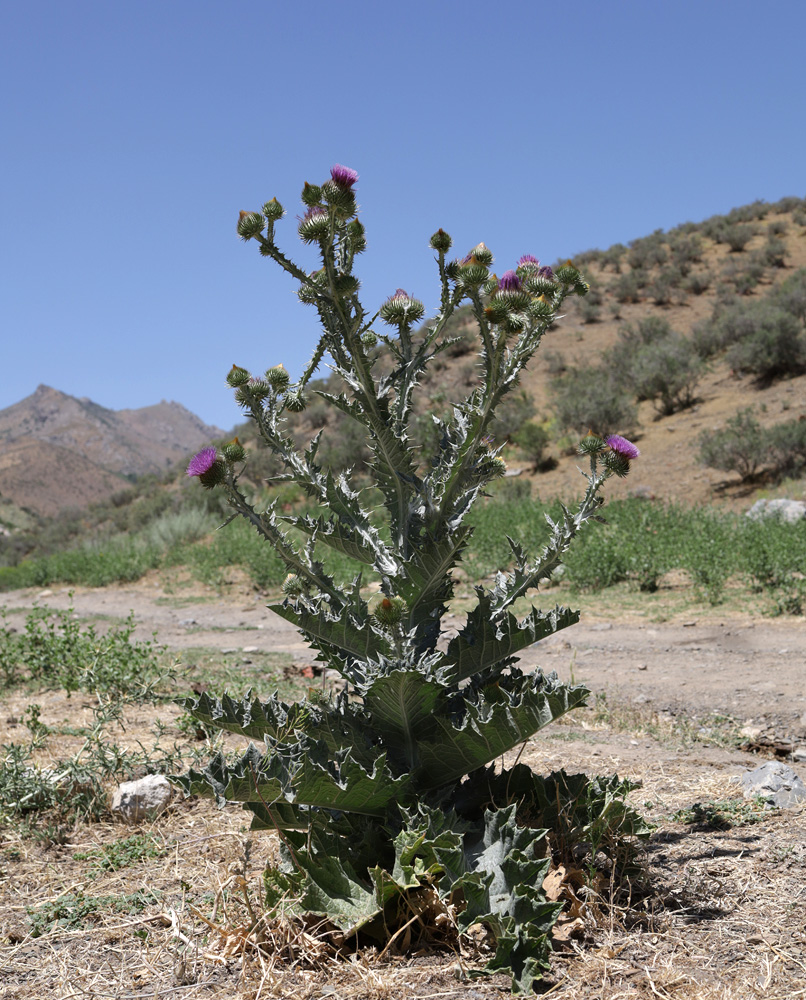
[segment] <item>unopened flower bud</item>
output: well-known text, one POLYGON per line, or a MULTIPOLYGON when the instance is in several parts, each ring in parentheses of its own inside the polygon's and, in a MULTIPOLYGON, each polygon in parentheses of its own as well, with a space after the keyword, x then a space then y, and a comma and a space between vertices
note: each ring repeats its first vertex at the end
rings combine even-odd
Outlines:
POLYGON ((494 257, 492 251, 489 250, 483 242, 482 242, 472 249, 466 258, 465 263, 477 263, 488 267, 493 263, 494 257))
POLYGON ((303 242, 310 243, 320 242, 328 237, 330 229, 330 221, 328 211, 318 206, 312 206, 305 214, 299 222, 298 231, 303 242))
POLYGON ((483 284, 489 278, 489 272, 487 266, 479 263, 471 262, 471 263, 459 265, 457 278, 464 287, 477 287, 483 284))
POLYGON ((441 253, 445 253, 452 247, 452 240, 449 234, 445 233, 444 230, 440 228, 437 232, 433 234, 430 240, 430 246, 435 250, 441 253))
POLYGON ((292 412, 301 412, 307 407, 307 399, 301 391, 297 390, 286 395, 285 405, 288 410, 292 412))
POLYGON ((276 198, 272 198, 269 202, 265 203, 262 210, 263 214, 268 221, 276 221, 283 217, 284 211, 283 206, 278 202, 276 198))
POLYGON ((355 214, 356 210, 356 203, 355 196, 350 187, 341 185, 331 179, 322 185, 322 196, 327 203, 338 211, 338 213, 344 217, 348 217, 355 214))
POLYGON ((578 285, 581 281, 581 277, 580 273, 572 263, 571 261, 568 261, 554 271, 554 275, 555 279, 564 285, 578 285))
POLYGON ((406 602, 402 598, 396 597, 391 598, 383 597, 381 601, 376 605, 372 613, 372 617, 375 623, 383 628, 389 628, 398 625, 402 620, 408 609, 406 602))
POLYGON ((265 373, 265 378, 269 385, 279 392, 283 392, 288 386, 290 382, 290 375, 281 363, 268 369, 265 373))
POLYGON ((360 286, 358 278, 351 274, 337 274, 334 281, 335 291, 341 296, 347 296, 355 294, 358 290, 360 286))
POLYGON ((310 184, 306 181, 301 195, 301 199, 306 206, 311 207, 321 202, 322 196, 322 191, 320 186, 310 184))
POLYGON ((245 369, 234 364, 233 365, 226 377, 229 385, 234 388, 244 384, 248 382, 250 378, 249 372, 245 369))
POLYGON ((371 329, 362 333, 361 340, 362 344, 367 348, 372 348, 376 346, 378 341, 378 337, 371 329))
POLYGON ((304 591, 304 585, 301 579, 296 574, 288 574, 281 587, 282 591, 287 597, 294 598, 299 597, 304 591))
POLYGON ((224 446, 223 450, 224 458, 230 463, 235 463, 243 461, 246 455, 245 449, 236 436, 231 442, 224 446))
POLYGON ((401 325, 414 323, 421 319, 425 310, 421 301, 411 298, 404 289, 397 289, 395 293, 380 307, 379 314, 382 320, 390 325, 401 325))
POLYGON ((347 229, 350 242, 349 247, 353 254, 361 254, 366 248, 365 228, 359 219, 355 219, 348 225, 347 229))
POLYGON ((244 240, 248 240, 260 234, 265 227, 265 222, 262 213, 241 211, 239 214, 239 220, 237 226, 237 231, 240 237, 244 240))

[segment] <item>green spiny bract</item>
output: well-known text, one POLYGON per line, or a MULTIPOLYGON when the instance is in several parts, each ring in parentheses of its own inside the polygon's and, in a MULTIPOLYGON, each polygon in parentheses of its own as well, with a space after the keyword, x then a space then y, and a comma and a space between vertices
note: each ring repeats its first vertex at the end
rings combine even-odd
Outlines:
MULTIPOLYGON (((288 705, 277 697, 212 700, 205 693, 184 706, 200 722, 261 741, 236 762, 220 756, 180 780, 186 789, 241 803, 254 814, 253 828, 282 828, 287 872, 267 874, 268 903, 279 908, 290 893, 299 908, 325 915, 345 936, 382 934, 410 917, 395 901, 413 891, 435 893, 458 934, 474 922, 487 923, 498 944, 492 968, 511 970, 515 989, 528 990, 546 962, 550 928, 558 910, 540 890, 545 865, 544 828, 552 823, 549 807, 523 813, 521 790, 509 795, 507 773, 493 777, 492 763, 587 698, 585 687, 561 683, 556 674, 524 673, 514 666, 519 651, 578 621, 578 612, 559 606, 517 617, 513 607, 554 570, 584 522, 599 518, 601 484, 615 471, 604 462, 605 442, 585 445, 587 489, 576 508, 549 522, 550 541, 535 559, 512 541, 513 570, 498 574, 492 587, 477 586, 475 603, 449 641, 442 641, 457 568, 472 538, 467 514, 505 467, 488 434, 498 406, 515 387, 567 295, 586 291, 582 276, 570 263, 534 288, 508 271, 505 294, 484 295, 493 254, 481 243, 461 262, 444 263, 451 239, 440 229, 434 237, 440 285, 440 312, 415 332, 425 307, 399 288, 374 314, 365 310, 352 269, 365 236, 354 220, 353 172, 339 166, 320 188, 307 184, 302 197, 308 209, 298 228, 304 242, 317 244, 322 268, 310 275, 275 245, 273 228, 259 236, 260 251, 299 281, 299 298, 317 309, 323 332, 308 367, 284 393, 229 377, 264 442, 307 496, 322 506, 317 516, 256 510, 239 487, 237 468, 228 464, 225 487, 229 503, 283 559, 289 572, 276 612, 299 629, 325 666, 343 677, 346 688, 330 700, 288 705), (381 506, 371 510, 349 475, 335 476, 317 463, 318 436, 302 451, 284 427, 283 412, 305 406, 306 387, 326 354, 345 391, 317 394, 367 432, 372 455, 370 474, 381 506), (416 420, 411 400, 430 362, 451 342, 444 330, 462 302, 468 302, 480 329, 479 385, 438 424, 438 447, 429 457, 421 454, 409 436, 416 420), (382 592, 368 605, 360 574, 346 585, 330 576, 316 555, 325 545, 373 571, 382 592), (379 317, 393 328, 376 349, 372 326, 379 317), (379 351, 387 351, 393 363, 374 370, 379 351)), ((529 786, 531 801, 545 798, 544 780, 525 768, 511 787, 529 786)))

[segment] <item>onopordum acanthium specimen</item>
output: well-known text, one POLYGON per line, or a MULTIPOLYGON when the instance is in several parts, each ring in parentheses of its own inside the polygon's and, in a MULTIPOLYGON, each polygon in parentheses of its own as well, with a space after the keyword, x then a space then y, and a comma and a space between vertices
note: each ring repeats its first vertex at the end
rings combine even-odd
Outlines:
POLYGON ((494 761, 585 700, 587 689, 561 683, 555 674, 524 673, 515 666, 518 652, 578 620, 578 613, 560 606, 516 616, 513 607, 551 573, 585 521, 599 518, 601 486, 611 474, 625 475, 638 450, 622 438, 585 438, 587 488, 577 506, 550 523, 549 543, 535 559, 512 541, 512 569, 498 574, 492 587, 477 586, 475 603, 452 639, 441 642, 457 566, 473 535, 466 515, 505 468, 488 432, 498 404, 515 386, 566 296, 588 291, 575 266, 545 267, 528 254, 499 278, 491 272, 493 254, 481 243, 461 259, 447 259, 452 240, 441 228, 431 238, 439 277, 440 305, 436 317, 422 325, 424 304, 399 288, 372 314, 361 303, 354 264, 367 245, 357 213, 354 171, 337 165, 322 186, 305 184, 299 236, 318 250, 322 267, 308 274, 276 245, 275 230, 284 213, 276 198, 239 219, 238 233, 297 280, 299 299, 315 308, 323 331, 310 362, 296 382, 280 364, 257 376, 235 365, 226 378, 263 440, 319 511, 279 515, 273 505, 258 511, 238 485, 246 451, 239 442, 199 453, 187 469, 207 487, 225 490, 234 516, 244 516, 288 566, 284 601, 272 609, 299 629, 323 663, 347 682, 333 699, 292 704, 254 698, 190 699, 184 707, 201 722, 260 741, 235 762, 218 754, 203 772, 192 771, 181 780, 186 789, 241 803, 253 813, 252 828, 280 830, 285 864, 266 873, 267 905, 323 917, 335 943, 346 945, 367 938, 386 941, 419 913, 415 938, 439 942, 482 923, 491 934, 497 951, 488 968, 511 970, 515 990, 528 990, 546 962, 550 930, 560 906, 544 897, 541 884, 549 863, 545 834, 572 813, 581 831, 634 816, 623 803, 623 783, 598 783, 562 772, 542 779, 523 765, 496 772, 494 761), (461 302, 470 304, 480 335, 479 384, 438 423, 438 446, 432 455, 419 454, 410 439, 414 395, 429 363, 450 344, 445 325, 461 302), (312 377, 327 355, 344 391, 319 396, 367 429, 373 492, 358 488, 350 475, 335 476, 317 463, 318 436, 300 451, 284 426, 284 414, 306 407, 312 377), (316 554, 328 546, 373 570, 381 594, 368 599, 360 574, 346 584, 329 575, 316 554), (366 505, 367 495, 381 498, 375 510, 366 505))

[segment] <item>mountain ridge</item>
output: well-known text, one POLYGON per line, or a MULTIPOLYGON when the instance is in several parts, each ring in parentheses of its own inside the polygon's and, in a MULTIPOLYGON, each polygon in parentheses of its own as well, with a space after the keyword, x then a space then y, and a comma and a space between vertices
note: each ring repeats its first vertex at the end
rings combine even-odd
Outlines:
POLYGON ((81 507, 107 498, 142 475, 164 473, 198 447, 225 434, 221 429, 207 424, 179 403, 166 401, 135 409, 112 410, 85 397, 78 398, 41 383, 32 394, 0 411, 0 495, 4 500, 41 516, 51 516, 69 507, 81 507))

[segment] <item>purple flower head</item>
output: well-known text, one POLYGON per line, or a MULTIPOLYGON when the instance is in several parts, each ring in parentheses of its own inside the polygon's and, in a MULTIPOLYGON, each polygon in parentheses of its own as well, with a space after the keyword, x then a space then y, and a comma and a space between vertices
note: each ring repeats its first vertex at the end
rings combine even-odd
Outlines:
POLYGON ((391 301, 397 299, 408 299, 409 297, 408 293, 402 288, 398 288, 392 296, 391 295, 388 301, 391 301))
POLYGON ((208 472, 215 463, 217 456, 216 448, 211 446, 202 450, 192 458, 187 468, 187 475, 192 477, 195 476, 201 476, 208 472))
POLYGON ((538 272, 539 276, 550 280, 554 280, 554 275, 553 270, 550 266, 546 265, 541 267, 540 267, 538 272))
POLYGON ((617 435, 610 435, 605 438, 605 443, 609 446, 612 451, 617 453, 629 461, 635 459, 640 456, 640 451, 634 444, 624 437, 617 435))
POLYGON ((500 277, 498 284, 498 290, 507 292, 512 291, 520 291, 522 287, 521 282, 514 270, 508 270, 500 277))
POLYGON ((539 260, 534 256, 530 254, 526 254, 521 257, 518 262, 518 267, 524 267, 532 269, 537 269, 541 266, 539 260))
POLYGON ((339 164, 335 164, 331 169, 331 178, 338 186, 349 189, 355 184, 359 176, 355 170, 339 164))

